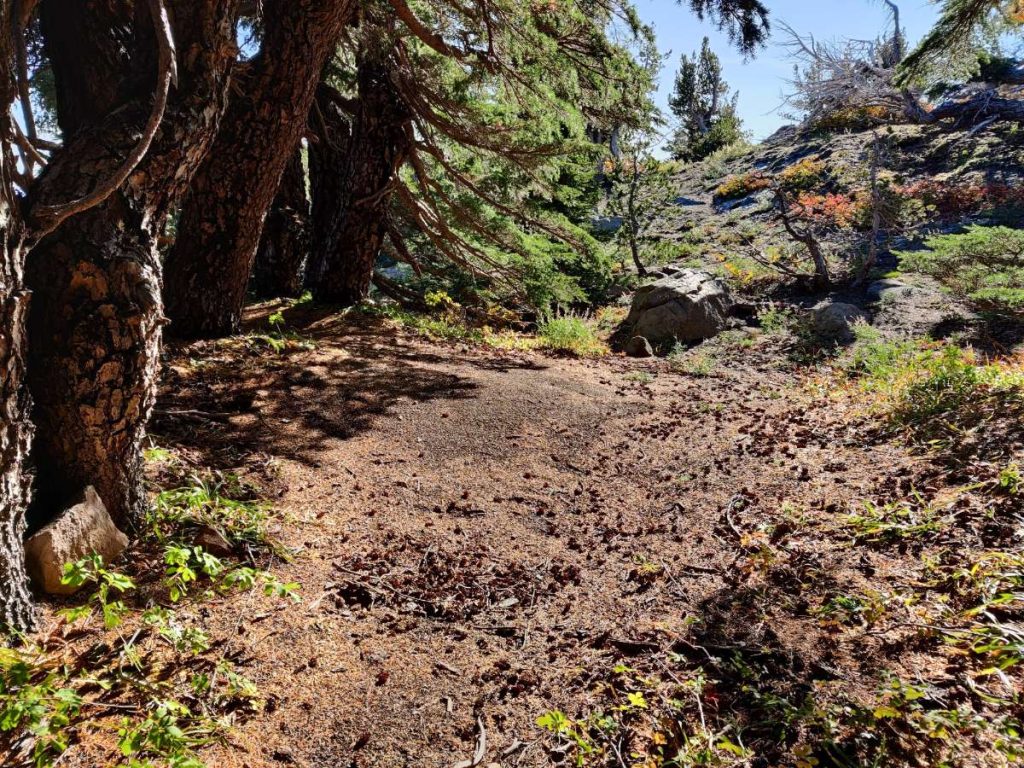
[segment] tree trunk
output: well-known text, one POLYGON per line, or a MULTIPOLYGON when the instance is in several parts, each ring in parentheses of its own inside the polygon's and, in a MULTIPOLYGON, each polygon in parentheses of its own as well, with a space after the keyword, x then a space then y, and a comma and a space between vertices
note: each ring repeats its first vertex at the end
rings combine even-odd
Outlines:
POLYGON ((130 0, 41 0, 39 13, 46 54, 52 66, 58 125, 66 138, 83 126, 98 123, 113 106, 126 96, 122 91, 126 85, 123 76, 130 66, 129 55, 132 45, 132 6, 130 0))
MULTIPOLYGON (((226 104, 230 69, 235 59, 236 3, 219 0, 171 0, 166 3, 177 48, 178 79, 153 144, 129 179, 102 204, 69 219, 38 244, 29 261, 28 280, 34 294, 30 325, 30 385, 35 402, 34 418, 39 429, 34 446, 39 491, 32 521, 46 521, 86 484, 93 484, 116 522, 132 527, 147 508, 140 449, 155 396, 163 313, 161 303, 161 267, 156 245, 170 211, 184 195, 190 179, 210 147, 226 104)), ((52 161, 30 195, 29 219, 47 206, 82 197, 97 186, 131 153, 150 114, 156 62, 153 27, 144 16, 145 2, 136 5, 132 57, 122 72, 111 72, 131 98, 125 103, 88 75, 91 62, 79 62, 67 51, 54 57, 56 82, 77 84, 66 90, 107 115, 94 124, 73 109, 60 116, 66 132, 64 148, 52 161)), ((79 0, 43 0, 63 6, 79 0)))
MULTIPOLYGON (((29 630, 35 622, 25 569, 23 539, 30 486, 26 468, 32 430, 29 419, 30 401, 24 384, 26 331, 25 326, 29 302, 23 282, 24 250, 17 233, 17 206, 9 176, 9 155, 5 148, 0 157, 0 218, 4 223, 0 231, 0 387, 0 586, 0 633, 29 630)), ((5 103, 3 123, 7 121, 9 101, 5 103)), ((10 127, 3 125, 4 132, 10 127)))
POLYGON ((284 173, 276 196, 267 217, 257 252, 253 276, 253 290, 258 296, 266 298, 287 297, 297 297, 302 293, 305 262, 310 250, 310 212, 301 150, 296 150, 284 173))
POLYGON ((803 245, 807 249, 815 268, 813 283, 816 290, 827 290, 831 285, 831 277, 827 257, 814 233, 808 228, 801 230, 796 227, 790 214, 789 203, 783 191, 780 187, 775 189, 775 197, 778 217, 787 233, 793 241, 803 245))
MULTIPOLYGON (((30 492, 29 478, 25 470, 32 430, 29 418, 30 402, 24 382, 25 368, 26 321, 29 299, 23 278, 25 248, 23 244, 19 208, 12 181, 11 153, 8 139, 11 129, 10 107, 14 97, 11 67, 12 48, 9 33, 0 36, 0 134, 3 138, 0 148, 0 632, 30 630, 35 622, 24 564, 23 536, 25 528, 25 514, 30 492)), ((0 0, 0 23, 5 31, 14 29, 11 0, 0 0)))
POLYGON ((239 94, 234 95, 210 155, 197 175, 182 210, 177 240, 167 259, 165 297, 173 335, 187 338, 218 337, 238 330, 248 281, 265 218, 284 170, 303 133, 321 71, 335 49, 344 28, 353 18, 357 5, 351 0, 274 0, 264 5, 265 34, 260 52, 252 62, 239 94))
POLYGON ((351 138, 351 124, 342 107, 343 100, 331 86, 321 83, 316 92, 316 108, 311 116, 310 124, 312 136, 309 148, 309 170, 310 174, 312 247, 306 271, 306 287, 313 289, 323 268, 320 259, 327 250, 326 239, 340 208, 344 190, 342 173, 349 150, 351 138))
POLYGON ((641 226, 637 209, 637 200, 641 178, 641 172, 640 157, 636 154, 633 158, 633 165, 627 204, 627 220, 625 224, 628 234, 630 251, 633 262, 639 276, 644 277, 648 274, 642 261, 639 246, 640 230, 641 226))
POLYGON ((392 196, 392 184, 399 168, 405 160, 411 145, 410 112, 398 96, 391 79, 388 51, 363 53, 358 60, 358 94, 347 153, 341 167, 318 167, 318 173, 340 173, 340 197, 334 205, 333 215, 324 236, 316 241, 312 279, 314 297, 319 301, 349 306, 363 301, 368 295, 376 259, 387 231, 388 211, 392 196))

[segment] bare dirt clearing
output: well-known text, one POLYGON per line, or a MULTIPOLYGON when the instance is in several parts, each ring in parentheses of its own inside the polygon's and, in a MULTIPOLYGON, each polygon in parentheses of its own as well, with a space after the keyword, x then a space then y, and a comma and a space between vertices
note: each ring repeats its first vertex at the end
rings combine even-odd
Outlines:
MULTIPOLYGON (((208 764, 220 766, 453 766, 485 746, 481 765, 540 766, 573 759, 537 726, 537 717, 555 709, 580 718, 637 689, 624 675, 642 679, 652 712, 661 686, 676 687, 697 669, 711 681, 697 697, 693 717, 749 751, 753 765, 791 765, 800 729, 780 739, 778 699, 797 709, 811 696, 872 697, 884 668, 910 679, 948 679, 941 643, 921 644, 897 622, 879 631, 824 620, 820 609, 838 596, 899 590, 920 577, 917 546, 855 547, 844 521, 867 500, 885 502, 941 487, 940 473, 896 444, 866 440, 833 400, 764 339, 753 346, 727 348, 712 370, 686 374, 665 361, 579 361, 429 342, 368 318, 311 320, 302 332, 316 346, 280 354, 238 341, 172 349, 154 431, 156 441, 199 464, 237 471, 275 489, 280 539, 296 554, 273 571, 303 585, 301 605, 275 603, 251 594, 203 602, 193 608, 212 636, 231 638, 226 651, 267 700, 264 711, 240 720, 229 748, 215 747, 208 764)), ((685 735, 648 727, 638 719, 608 754, 631 766, 655 745, 678 748, 685 735)))

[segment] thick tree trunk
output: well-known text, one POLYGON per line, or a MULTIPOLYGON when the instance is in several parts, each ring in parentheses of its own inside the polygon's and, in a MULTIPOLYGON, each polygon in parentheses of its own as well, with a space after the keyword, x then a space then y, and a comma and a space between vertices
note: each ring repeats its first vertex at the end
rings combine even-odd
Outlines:
POLYGON ((353 19, 357 4, 351 0, 274 0, 264 5, 265 33, 260 53, 253 61, 240 93, 233 98, 212 151, 193 184, 180 216, 178 239, 166 261, 165 297, 173 335, 190 338, 223 336, 238 330, 247 284, 265 218, 286 166, 305 129, 319 76, 329 56, 333 53, 345 26, 353 19))
POLYGON ((5 150, 0 156, 0 240, 0 369, 0 635, 10 631, 26 631, 32 627, 34 616, 25 573, 23 538, 30 484, 26 469, 31 434, 29 397, 24 384, 26 331, 25 326, 29 301, 23 282, 24 253, 16 231, 16 204, 9 176, 9 156, 5 150))
POLYGON ((98 123, 113 105, 126 98, 124 74, 130 66, 129 54, 132 44, 131 22, 133 13, 131 0, 42 0, 39 10, 40 22, 46 49, 54 74, 58 125, 66 138, 83 126, 98 123))
MULTIPOLYGON (((167 4, 177 48, 178 78, 155 141, 130 178, 101 205, 72 217, 39 243, 29 261, 29 284, 34 293, 30 325, 30 379, 38 431, 34 449, 39 489, 32 519, 44 521, 86 484, 93 484, 117 523, 132 526, 146 507, 140 448, 155 395, 163 313, 161 303, 161 267, 156 245, 170 210, 177 205, 211 144, 227 101, 229 71, 235 59, 236 3, 219 0, 170 0, 167 4)), ((77 62, 65 52, 54 59, 58 90, 76 91, 59 83, 76 84, 78 97, 110 112, 94 124, 73 110, 60 117, 67 133, 64 147, 39 180, 30 199, 29 216, 52 205, 80 197, 101 183, 132 151, 151 110, 155 49, 152 27, 140 16, 137 4, 131 66, 110 75, 128 86, 129 100, 123 103, 104 88, 92 90, 86 62, 77 62)), ((43 0, 67 6, 79 0, 43 0)))
MULTIPOLYGON (((10 145, 10 106, 14 98, 10 61, 13 54, 9 33, 0 36, 0 633, 11 631, 23 632, 32 628, 34 615, 25 572, 23 538, 30 485, 26 467, 32 429, 29 418, 30 402, 24 382, 25 366, 26 322, 29 300, 23 277, 25 251, 18 202, 14 192, 10 145)), ((12 0, 0 0, 0 24, 3 30, 13 30, 12 0)))
MULTIPOLYGON (((361 56, 358 65, 358 96, 352 121, 348 150, 340 166, 318 166, 318 173, 339 174, 340 197, 333 203, 322 201, 321 208, 334 208, 323 237, 315 241, 312 281, 314 297, 319 301, 347 306, 357 304, 365 299, 370 287, 375 262, 387 231, 388 211, 392 196, 392 185, 399 168, 407 156, 411 143, 410 112, 398 96, 391 80, 387 57, 387 52, 361 56)), ((331 185, 319 183, 316 188, 321 191, 331 185)))
POLYGON ((343 192, 343 170, 351 139, 350 118, 341 107, 343 100, 331 86, 321 83, 316 91, 315 108, 310 118, 311 138, 309 149, 309 164, 311 203, 311 251, 305 277, 307 288, 313 289, 323 268, 319 257, 326 252, 325 240, 340 209, 343 192))
POLYGON ((302 293, 305 262, 310 250, 310 212, 301 150, 296 150, 286 168, 277 193, 267 217, 257 252, 252 281, 253 291, 262 298, 295 297, 302 293))

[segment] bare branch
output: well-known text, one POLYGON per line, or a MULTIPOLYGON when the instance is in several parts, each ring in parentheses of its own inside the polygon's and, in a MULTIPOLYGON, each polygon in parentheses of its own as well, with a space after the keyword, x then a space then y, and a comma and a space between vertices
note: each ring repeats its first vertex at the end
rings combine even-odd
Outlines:
POLYGON ((15 37, 14 44, 16 57, 17 75, 17 82, 20 104, 28 137, 33 140, 37 138, 37 130, 30 95, 28 72, 28 60, 26 47, 25 32, 29 20, 38 0, 17 0, 14 12, 15 24, 15 37))

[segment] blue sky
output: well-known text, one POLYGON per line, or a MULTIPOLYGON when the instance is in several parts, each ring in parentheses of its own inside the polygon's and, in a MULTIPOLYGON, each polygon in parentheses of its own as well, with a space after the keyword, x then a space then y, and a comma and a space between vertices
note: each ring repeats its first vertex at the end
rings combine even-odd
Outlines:
MULTIPOLYGON (((755 140, 763 139, 787 122, 779 113, 787 80, 791 77, 793 64, 780 44, 784 34, 777 23, 773 26, 773 41, 751 61, 744 62, 742 56, 729 46, 727 37, 711 24, 698 21, 687 8, 672 0, 635 0, 641 16, 656 29, 660 50, 672 53, 662 70, 658 102, 665 109, 680 55, 699 49, 703 36, 707 35, 722 60, 726 79, 740 93, 739 112, 755 140)), ((784 21, 801 34, 811 34, 820 39, 873 39, 885 27, 887 14, 884 3, 862 0, 764 0, 776 22, 784 21)), ((903 25, 911 42, 916 43, 931 26, 938 14, 938 7, 927 0, 903 0, 900 4, 903 25)))

